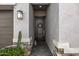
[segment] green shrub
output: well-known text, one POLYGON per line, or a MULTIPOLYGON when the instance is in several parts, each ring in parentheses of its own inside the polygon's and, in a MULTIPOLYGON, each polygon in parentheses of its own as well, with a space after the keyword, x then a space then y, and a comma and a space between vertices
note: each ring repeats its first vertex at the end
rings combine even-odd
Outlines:
POLYGON ((23 56, 25 51, 23 49, 19 48, 4 48, 6 49, 1 49, 0 52, 0 56, 23 56))

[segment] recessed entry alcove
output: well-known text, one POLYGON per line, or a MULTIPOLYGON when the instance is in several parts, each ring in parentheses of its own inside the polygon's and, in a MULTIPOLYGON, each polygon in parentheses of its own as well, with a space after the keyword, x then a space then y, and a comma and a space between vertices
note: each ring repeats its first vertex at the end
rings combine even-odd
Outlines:
MULTIPOLYGON (((58 4, 43 3, 42 3, 32 3, 30 4, 31 8, 30 6, 30 13, 29 11, 30 14, 33 13, 30 17, 29 15, 30 19, 32 15, 33 20, 28 20, 32 23, 29 23, 31 29, 32 28, 31 30, 30 28, 30 33, 28 34, 32 33, 30 34, 34 33, 33 38, 34 36, 34 39, 32 51, 32 55, 39 55, 37 56, 45 55, 50 56, 57 55, 55 54, 50 53, 54 51, 53 50, 51 51, 50 49, 53 49, 54 45, 53 47, 53 40, 51 39, 53 39, 51 35, 52 35, 52 30, 51 26, 55 26, 52 24, 55 24, 53 18, 54 20, 57 16, 58 18, 58 13, 56 17, 55 17, 54 13, 57 13, 58 12, 57 8, 58 10, 58 4), (56 12, 55 10, 56 8, 56 12), (50 48, 49 46, 50 44, 50 48)), ((57 21, 56 23, 58 23, 57 21)))

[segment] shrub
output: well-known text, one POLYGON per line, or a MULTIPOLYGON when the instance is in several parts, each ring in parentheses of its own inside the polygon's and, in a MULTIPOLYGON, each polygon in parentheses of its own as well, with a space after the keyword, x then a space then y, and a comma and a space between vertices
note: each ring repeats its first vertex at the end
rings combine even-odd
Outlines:
POLYGON ((20 48, 4 48, 6 49, 1 49, 0 52, 0 56, 23 56, 24 54, 24 50, 23 50, 20 48))

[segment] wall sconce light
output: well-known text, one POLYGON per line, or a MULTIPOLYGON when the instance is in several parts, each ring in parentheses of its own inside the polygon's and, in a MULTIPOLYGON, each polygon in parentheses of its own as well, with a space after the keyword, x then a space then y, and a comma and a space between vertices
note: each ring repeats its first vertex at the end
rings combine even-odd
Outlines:
POLYGON ((39 7, 42 8, 41 4, 39 7))
POLYGON ((23 11, 19 10, 17 12, 17 19, 21 19, 22 21, 23 17, 23 11))

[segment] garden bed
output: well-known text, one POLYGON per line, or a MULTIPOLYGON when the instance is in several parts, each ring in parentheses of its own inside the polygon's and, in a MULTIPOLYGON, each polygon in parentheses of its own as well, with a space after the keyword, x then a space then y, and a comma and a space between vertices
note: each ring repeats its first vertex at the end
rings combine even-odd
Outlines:
POLYGON ((20 30, 18 37, 18 41, 16 47, 10 46, 6 48, 7 47, 0 49, 0 56, 27 56, 28 54, 28 49, 24 48, 22 44, 21 45, 21 41, 22 35, 20 30))
POLYGON ((16 48, 18 47, 14 48, 10 48, 0 49, 0 56, 24 56, 26 51, 24 49, 20 48, 16 48))

